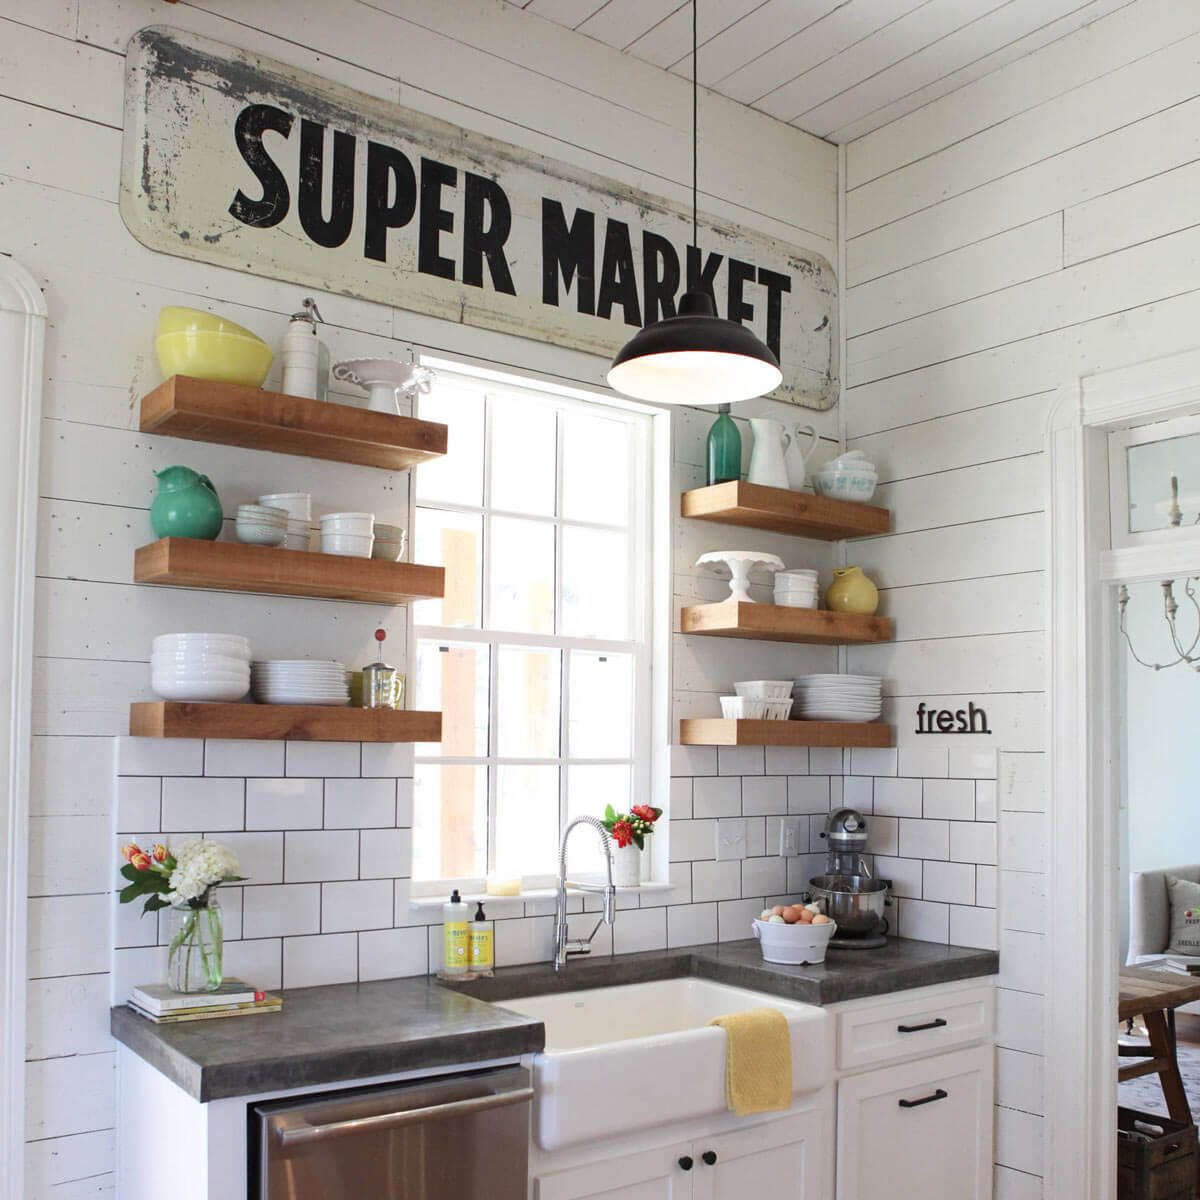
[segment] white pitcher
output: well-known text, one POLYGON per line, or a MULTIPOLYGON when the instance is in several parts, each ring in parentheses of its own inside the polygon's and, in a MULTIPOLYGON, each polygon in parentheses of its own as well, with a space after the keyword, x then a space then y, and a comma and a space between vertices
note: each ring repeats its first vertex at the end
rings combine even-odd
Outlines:
POLYGON ((748 479, 752 484, 786 489, 790 486, 785 461, 785 447, 792 439, 781 422, 763 418, 751 418, 749 422, 753 437, 753 446, 750 461, 748 479))
POLYGON ((785 430, 785 435, 788 439, 784 455, 789 488, 793 490, 802 490, 807 480, 807 462, 817 447, 819 439, 812 425, 785 430), (808 435, 810 442, 807 452, 801 449, 800 441, 803 435, 808 435))

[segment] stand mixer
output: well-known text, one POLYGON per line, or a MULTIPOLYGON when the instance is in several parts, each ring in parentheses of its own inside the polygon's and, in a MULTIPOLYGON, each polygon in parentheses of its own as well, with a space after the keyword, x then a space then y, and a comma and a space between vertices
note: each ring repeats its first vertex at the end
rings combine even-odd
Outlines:
POLYGON ((868 834, 866 818, 855 809, 843 808, 830 814, 821 835, 827 842, 825 873, 809 880, 814 896, 824 902, 825 911, 837 924, 837 932, 829 945, 849 949, 869 949, 885 946, 889 924, 884 911, 891 903, 889 893, 891 880, 874 878, 864 858, 868 834))

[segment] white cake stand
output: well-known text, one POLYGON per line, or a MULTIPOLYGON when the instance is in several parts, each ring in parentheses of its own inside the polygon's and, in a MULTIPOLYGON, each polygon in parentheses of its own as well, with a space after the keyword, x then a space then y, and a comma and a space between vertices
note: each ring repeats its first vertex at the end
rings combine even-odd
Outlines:
POLYGON ((749 577, 752 568, 757 567, 773 572, 785 569, 785 564, 778 556, 757 551, 714 551, 703 554, 694 565, 724 565, 731 571, 731 592, 728 598, 739 602, 756 603, 748 593, 749 577))
POLYGON ((331 369, 334 378, 363 388, 369 392, 368 409, 384 412, 395 415, 399 413, 398 393, 429 393, 435 374, 430 370, 412 363, 386 359, 359 359, 339 362, 331 369))

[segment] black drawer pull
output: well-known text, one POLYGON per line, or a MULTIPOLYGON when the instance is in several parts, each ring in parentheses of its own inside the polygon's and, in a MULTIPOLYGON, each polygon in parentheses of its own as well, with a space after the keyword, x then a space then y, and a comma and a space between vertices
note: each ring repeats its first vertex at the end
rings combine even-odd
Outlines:
POLYGON ((693 1166, 693 1159, 689 1156, 683 1156, 678 1159, 678 1164, 681 1169, 686 1172, 691 1170, 693 1166))
POLYGON ((938 1087, 933 1094, 914 1100, 900 1099, 898 1103, 900 1107, 910 1109, 948 1098, 948 1092, 938 1087))
POLYGON ((715 1165, 718 1157, 716 1152, 709 1150, 704 1152, 701 1156, 704 1163, 709 1166, 715 1165))
POLYGON ((945 1027, 948 1025, 948 1021, 940 1017, 923 1024, 912 1026, 902 1024, 897 1026, 898 1033, 907 1034, 945 1027))

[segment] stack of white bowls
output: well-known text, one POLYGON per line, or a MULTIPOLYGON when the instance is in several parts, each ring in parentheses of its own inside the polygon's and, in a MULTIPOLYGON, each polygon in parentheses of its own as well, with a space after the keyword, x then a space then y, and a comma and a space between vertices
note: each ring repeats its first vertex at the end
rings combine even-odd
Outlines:
POLYGON ((255 699, 260 703, 280 705, 307 705, 346 706, 350 700, 345 665, 331 660, 272 660, 253 662, 251 672, 251 681, 255 699))
POLYGON ((259 497, 259 504, 285 510, 287 517, 284 547, 293 550, 307 551, 309 547, 311 519, 311 493, 279 493, 259 497))
POLYGON ((793 706, 791 680, 754 680, 735 682, 735 697, 721 697, 723 717, 743 716, 769 720, 787 720, 793 706))
POLYGON ((333 513, 321 516, 321 547, 323 553, 344 556, 368 558, 372 555, 374 540, 374 515, 369 513, 333 513))
POLYGON ((376 521, 374 525, 374 540, 371 557, 394 562, 400 560, 404 555, 407 544, 407 532, 404 527, 386 524, 376 521))
POLYGON ((875 465, 868 460, 862 451, 856 450, 849 452, 823 465, 813 476, 814 487, 819 494, 830 498, 862 502, 868 501, 873 497, 879 479, 875 465))
POLYGON ((777 606, 808 608, 816 608, 818 597, 818 573, 815 569, 795 568, 776 572, 774 579, 774 601, 777 606))
POLYGON ((238 539, 245 544, 276 547, 284 543, 287 531, 287 515, 284 510, 260 504, 243 504, 238 506, 235 526, 238 539))
POLYGON ((839 721, 864 723, 876 720, 880 715, 882 707, 881 691, 882 679, 878 677, 841 674, 814 674, 795 679, 794 693, 797 714, 801 719, 839 721))
POLYGON ((155 693, 165 699, 180 701, 234 701, 243 698, 250 689, 250 644, 247 638, 236 635, 208 633, 178 633, 158 636, 153 640, 152 665, 152 686, 155 693))

